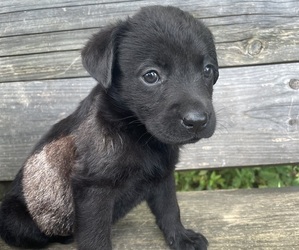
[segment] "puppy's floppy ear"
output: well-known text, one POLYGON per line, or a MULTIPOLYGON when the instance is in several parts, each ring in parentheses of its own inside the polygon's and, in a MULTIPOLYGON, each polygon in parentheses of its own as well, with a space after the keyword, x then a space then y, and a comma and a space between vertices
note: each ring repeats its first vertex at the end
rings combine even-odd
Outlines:
POLYGON ((116 48, 116 41, 118 26, 120 25, 114 25, 106 28, 102 30, 93 36, 88 42, 81 52, 83 65, 90 75, 98 81, 104 88, 108 88, 111 84, 112 78, 112 73, 114 60, 114 56, 116 48))

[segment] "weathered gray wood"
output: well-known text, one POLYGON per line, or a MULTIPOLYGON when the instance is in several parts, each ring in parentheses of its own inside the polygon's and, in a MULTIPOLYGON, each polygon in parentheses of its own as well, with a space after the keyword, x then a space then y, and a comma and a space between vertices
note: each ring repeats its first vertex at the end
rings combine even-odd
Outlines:
POLYGON ((298 151, 299 153, 299 89, 298 85, 299 71, 299 63, 291 64, 273 65, 243 68, 233 68, 220 71, 222 74, 219 81, 219 86, 215 86, 215 95, 214 100, 218 117, 218 129, 214 136, 209 140, 186 146, 182 151, 181 164, 179 164, 178 169, 191 169, 209 167, 222 167, 239 166, 270 165, 299 162, 298 151), (293 84, 293 89, 290 86, 292 82, 297 84, 293 84), (298 79, 295 81, 291 81, 291 79, 298 79))
POLYGON ((81 61, 81 56, 79 51, 69 51, 67 52, 38 54, 32 55, 21 56, 13 57, 5 57, 1 58, 0 64, 1 74, 2 79, 5 79, 9 81, 27 80, 42 79, 57 79, 67 77, 71 77, 88 76, 87 72, 83 69, 81 61), (66 66, 66 61, 68 63, 66 66))
MULTIPOLYGON (((47 33, 24 35, 20 36, 6 37, 0 37, 0 56, 2 57, 19 56, 23 55, 42 54, 44 57, 44 53, 55 52, 63 52, 70 51, 70 53, 75 50, 80 50, 87 41, 90 36, 100 30, 100 28, 95 28, 93 29, 87 29, 66 31, 47 33)), ((70 60, 67 57, 66 60, 70 60)))
MULTIPOLYGON (((16 4, 6 0, 0 3, 5 9, 0 15, 0 54, 1 58, 0 62, 1 82, 58 78, 63 77, 85 76, 87 74, 82 67, 80 61, 75 59, 79 53, 72 50, 79 50, 85 42, 88 36, 102 26, 132 14, 142 6, 158 3, 158 1, 132 1, 101 3, 94 1, 85 1, 80 7, 78 1, 69 2, 47 1, 40 1, 36 2, 29 0, 25 3, 16 4), (59 66, 54 67, 53 62, 59 61, 59 66), (43 53, 54 52, 50 54, 43 53)), ((193 0, 181 1, 164 1, 165 5, 171 4, 191 12, 195 17, 203 19, 211 29, 215 36, 220 66, 229 66, 298 61, 299 49, 299 21, 297 11, 299 7, 299 1, 261 1, 257 2, 247 1, 223 1, 220 5, 214 1, 197 1, 193 0)))
POLYGON ((95 83, 91 78, 83 79, 75 79, 56 81, 17 83, 1 84, 0 105, 1 114, 0 119, 0 180, 10 180, 15 174, 16 170, 20 167, 26 156, 30 151, 32 146, 38 141, 42 134, 46 132, 54 123, 70 114, 87 94, 95 83))
MULTIPOLYGON (((178 197, 181 209, 181 213, 183 224, 187 227, 201 232, 209 239, 210 245, 209 250, 246 250, 250 249, 259 250, 297 250, 299 247, 299 233, 298 229, 299 213, 299 188, 283 188, 281 189, 266 189, 214 191, 204 191, 198 192, 178 193, 178 197)), ((146 206, 143 205, 136 208, 122 220, 113 227, 113 245, 115 250, 131 249, 138 250, 145 250, 149 249, 158 250, 164 250, 168 249, 164 241, 162 234, 155 224, 154 219, 146 206)), ((46 249, 52 250, 75 249, 75 245, 59 245, 57 244, 46 249)), ((3 250, 8 250, 12 249, 0 241, 0 248, 3 250)))
MULTIPOLYGON (((219 121, 217 131, 211 139, 187 146, 183 149, 181 161, 177 169, 193 169, 298 163, 299 139, 299 2, 295 0, 289 1, 247 1, 185 0, 165 0, 162 4, 178 6, 204 21, 211 29, 215 37, 220 67, 289 62, 298 62, 264 66, 227 68, 220 71, 221 75, 219 81, 215 87, 215 103, 219 121)), ((51 125, 72 112, 95 84, 82 67, 79 51, 89 36, 103 26, 132 14, 142 6, 158 4, 162 1, 94 0, 81 1, 51 0, 1 0, 0 6, 0 180, 11 180, 21 165, 33 145, 51 125), (75 78, 61 80, 60 78, 75 78)), ((299 217, 299 188, 285 188, 280 189, 221 191, 186 193, 180 193, 179 198, 184 224, 205 234, 210 241, 210 250, 244 249, 279 250, 299 249, 298 225, 299 217)), ((162 236, 147 208, 143 205, 136 209, 114 227, 113 232, 114 249, 167 249, 162 236)), ((55 245, 48 250, 76 249, 74 244, 69 246, 55 245)), ((12 249, 0 241, 0 249, 7 250, 12 249)))
POLYGON ((264 0, 255 2, 235 0, 233 1, 225 0, 220 3, 216 0, 212 1, 202 1, 190 0, 182 1, 176 0, 156 1, 101 1, 73 1, 60 1, 38 1, 31 0, 23 1, 15 1, 3 0, 0 5, 6 6, 5 11, 1 11, 0 23, 1 25, 0 36, 8 36, 47 32, 51 32, 61 30, 71 30, 83 28, 98 27, 99 23, 106 24, 116 19, 125 17, 132 14, 141 7, 155 4, 170 5, 174 5, 191 12, 197 17, 205 19, 212 19, 220 17, 221 22, 215 22, 211 20, 214 24, 220 25, 225 23, 230 25, 244 22, 253 23, 257 20, 261 21, 258 26, 264 26, 273 25, 273 21, 278 23, 282 26, 289 22, 289 18, 296 22, 298 1, 290 1, 286 2, 282 0, 273 2, 264 0), (263 19, 258 17, 263 15, 263 19), (232 22, 232 17, 236 20, 232 22))
MULTIPOLYGON (((220 69, 220 79, 215 86, 214 102, 218 116, 218 127, 216 133, 211 139, 203 140, 196 144, 192 144, 184 147, 181 159, 177 169, 209 168, 290 163, 299 162, 298 154, 299 150, 299 88, 293 80, 293 88, 290 87, 290 79, 299 79, 299 63, 287 64, 220 69)), ((53 80, 30 82, 2 83, 0 97, 0 180, 11 180, 19 168, 33 145, 37 142, 41 135, 48 130, 51 125, 72 112, 80 101, 96 83, 90 78, 78 78, 76 79, 53 80)))
POLYGON ((91 0, 84 0, 84 3, 80 0, 70 0, 72 1, 64 0, 37 1, 31 0, 2 0, 0 3, 0 14, 6 14, 23 11, 28 11, 44 9, 57 8, 71 7, 85 5, 92 5, 96 3, 99 4, 108 4, 112 2, 115 3, 127 2, 129 0, 119 0, 115 1, 105 0, 97 0, 99 1, 91 0))
MULTIPOLYGON (((0 43, 4 45, 0 49, 0 53, 3 57, 0 62, 0 67, 1 77, 0 82, 11 81, 58 78, 63 77, 86 76, 86 71, 82 68, 79 51, 90 36, 99 29, 71 31, 33 35, 29 35, 20 37, 8 37, 0 38, 0 43), (59 66, 54 65, 58 60, 59 66)), ((249 35, 244 32, 240 33, 238 28, 233 30, 238 34, 230 34, 219 31, 219 33, 214 32, 216 39, 221 40, 221 34, 224 34, 223 41, 216 41, 217 50, 219 58, 219 63, 221 66, 244 65, 269 63, 278 62, 297 61, 299 52, 299 29, 293 29, 288 32, 280 30, 267 29, 262 31, 256 30, 257 34, 249 35)))

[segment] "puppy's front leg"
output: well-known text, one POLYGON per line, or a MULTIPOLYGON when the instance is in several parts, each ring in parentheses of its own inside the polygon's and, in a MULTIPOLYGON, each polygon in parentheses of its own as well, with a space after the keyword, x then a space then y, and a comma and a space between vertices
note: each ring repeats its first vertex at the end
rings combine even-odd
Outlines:
POLYGON ((154 186, 147 199, 148 204, 151 210, 156 217, 156 221, 158 225, 164 234, 165 238, 171 249, 182 250, 207 250, 208 242, 204 236, 191 230, 185 229, 181 222, 180 216, 180 212, 176 197, 174 175, 172 174, 157 185, 154 186))
POLYGON ((111 188, 106 187, 86 186, 73 182, 73 187, 75 211, 75 237, 77 244, 79 250, 112 250, 111 239, 111 233, 112 215, 114 200, 114 196, 111 188))

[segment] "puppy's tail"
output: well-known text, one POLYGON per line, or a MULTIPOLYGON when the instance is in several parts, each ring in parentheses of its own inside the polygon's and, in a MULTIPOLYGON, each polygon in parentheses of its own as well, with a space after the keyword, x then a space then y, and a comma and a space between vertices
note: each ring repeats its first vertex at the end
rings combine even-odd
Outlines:
POLYGON ((41 248, 45 246, 50 243, 50 238, 41 232, 31 218, 26 207, 19 198, 19 197, 11 195, 6 197, 2 203, 0 210, 0 235, 3 240, 8 244, 16 247, 31 248, 41 248))

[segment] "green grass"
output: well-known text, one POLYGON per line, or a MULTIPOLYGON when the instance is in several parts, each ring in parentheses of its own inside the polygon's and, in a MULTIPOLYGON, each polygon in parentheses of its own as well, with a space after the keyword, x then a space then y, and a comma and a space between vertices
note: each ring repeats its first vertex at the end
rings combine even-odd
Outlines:
POLYGON ((299 186, 299 165, 294 166, 285 166, 265 167, 243 168, 238 168, 218 170, 209 170, 187 171, 177 171, 175 174, 177 190, 180 191, 203 190, 228 189, 251 188, 278 187, 295 186, 299 186))
MULTIPOLYGON (((294 166, 259 167, 249 168, 236 168, 216 170, 178 171, 176 171, 175 174, 177 191, 207 190, 224 189, 256 188, 273 187, 299 186, 299 164, 294 166)), ((0 182, 0 200, 2 199, 3 195, 8 189, 10 182, 0 182)))

